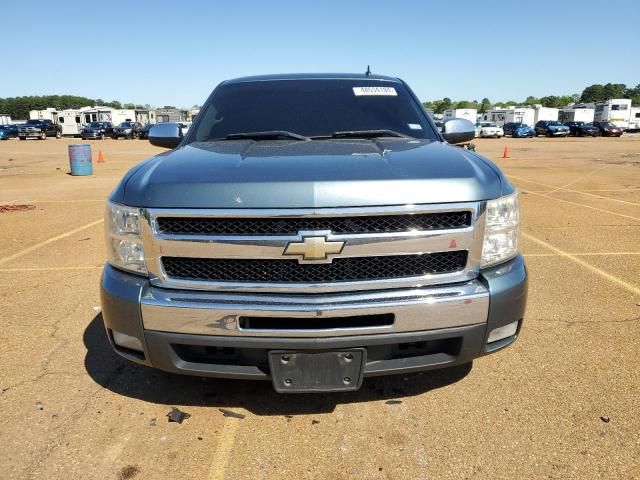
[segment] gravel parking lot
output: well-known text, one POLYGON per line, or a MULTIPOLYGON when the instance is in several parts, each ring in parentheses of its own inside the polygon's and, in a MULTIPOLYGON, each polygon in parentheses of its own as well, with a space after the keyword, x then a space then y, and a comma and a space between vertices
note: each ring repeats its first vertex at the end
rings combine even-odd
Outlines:
POLYGON ((298 479, 513 478, 640 478, 640 141, 640 136, 626 135, 621 138, 514 139, 476 140, 477 151, 496 161, 522 192, 523 246, 530 273, 528 312, 518 343, 504 351, 462 367, 418 375, 368 379, 359 393, 289 396, 275 394, 270 384, 173 376, 125 362, 111 352, 101 324, 98 282, 105 255, 102 220, 105 198, 128 168, 160 150, 143 141, 92 141, 94 160, 101 148, 106 162, 94 164, 95 174, 89 178, 68 176, 67 145, 80 139, 0 142, 0 205, 33 205, 33 209, 0 212, 0 439, 0 479, 149 479, 162 478, 239 479, 294 478, 298 479), (167 422, 172 406, 192 415, 181 424, 167 422), (508 145, 511 159, 500 158, 508 145), (223 410, 243 416, 225 416, 223 410))

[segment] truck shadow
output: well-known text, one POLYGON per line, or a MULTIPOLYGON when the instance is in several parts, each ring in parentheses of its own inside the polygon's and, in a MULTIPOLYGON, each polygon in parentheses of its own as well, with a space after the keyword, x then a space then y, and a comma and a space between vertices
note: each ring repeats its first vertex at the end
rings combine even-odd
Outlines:
POLYGON ((284 395, 275 393, 270 382, 227 380, 171 374, 129 362, 113 352, 106 335, 100 313, 88 325, 83 336, 86 348, 85 369, 96 383, 117 394, 158 404, 188 406, 207 406, 223 408, 243 408, 255 415, 294 415, 332 412, 337 405, 362 402, 396 400, 421 394, 450 385, 463 379, 472 369, 472 363, 440 370, 412 374, 370 378, 366 378, 360 391, 347 393, 284 395))

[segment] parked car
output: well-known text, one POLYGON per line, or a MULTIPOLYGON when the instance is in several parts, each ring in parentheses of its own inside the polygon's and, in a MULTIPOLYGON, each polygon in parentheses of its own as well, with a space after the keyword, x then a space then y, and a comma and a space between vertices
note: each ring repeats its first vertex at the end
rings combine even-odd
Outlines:
POLYGON ((112 123, 103 121, 101 122, 92 122, 87 125, 81 130, 80 135, 83 140, 90 139, 103 139, 107 136, 113 136, 114 132, 114 127, 112 123))
POLYGON ((18 127, 15 125, 0 125, 0 131, 2 135, 2 140, 7 140, 11 138, 17 138, 18 136, 18 127))
POLYGON ((62 134, 62 129, 59 125, 55 124, 50 120, 43 120, 38 119, 34 120, 29 120, 18 128, 18 136, 20 140, 25 140, 28 138, 34 138, 44 140, 48 137, 52 137, 61 138, 62 134))
POLYGON ((510 135, 514 138, 531 138, 535 136, 535 130, 531 127, 522 123, 520 123, 513 127, 510 135))
POLYGON ((606 121, 597 121, 592 124, 598 128, 602 136, 613 136, 618 137, 622 136, 623 132, 622 128, 621 128, 610 122, 606 121))
POLYGON ((553 137, 560 136, 565 137, 569 135, 570 129, 558 121, 542 120, 535 123, 535 132, 536 136, 544 135, 548 137, 553 137))
POLYGON ((113 131, 112 138, 116 139, 121 138, 132 139, 137 137, 139 133, 142 128, 141 124, 137 122, 121 122, 113 131))
POLYGON ((592 136, 594 137, 600 135, 600 129, 591 123, 580 121, 576 121, 574 122, 565 122, 564 125, 570 128, 570 136, 592 136))
POLYGON ((508 122, 503 125, 503 129, 504 135, 512 135, 513 131, 513 130, 516 126, 521 125, 521 123, 515 122, 508 122))
POLYGON ((515 130, 520 129, 521 137, 525 137, 530 136, 527 132, 533 129, 527 125, 521 122, 506 122, 503 127, 504 135, 508 135, 515 136, 514 133, 515 130))
POLYGON ((369 75, 269 75, 226 81, 217 86, 185 137, 177 123, 156 124, 149 133, 151 145, 172 149, 134 166, 109 197, 105 217, 108 258, 101 281, 101 305, 107 336, 115 351, 128 360, 175 373, 270 381, 278 392, 292 393, 358 390, 364 377, 461 365, 511 345, 520 335, 527 295, 527 273, 518 243, 520 224, 518 193, 494 162, 456 146, 474 138, 474 124, 464 119, 448 119, 439 133, 408 86, 397 78, 369 75))
POLYGON ((476 137, 483 138, 491 137, 495 138, 499 138, 504 136, 504 130, 496 124, 492 122, 480 122, 476 124, 476 137))
POLYGON ((152 124, 147 124, 139 130, 138 134, 138 138, 141 139, 148 139, 149 137, 149 133, 150 129, 155 125, 152 124))

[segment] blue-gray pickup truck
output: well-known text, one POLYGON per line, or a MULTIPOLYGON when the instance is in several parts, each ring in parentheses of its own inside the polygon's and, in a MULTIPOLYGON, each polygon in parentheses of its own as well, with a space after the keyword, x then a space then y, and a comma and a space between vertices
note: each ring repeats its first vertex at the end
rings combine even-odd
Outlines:
POLYGON ((103 317, 109 339, 116 352, 129 360, 169 372, 236 379, 271 380, 278 393, 358 390, 365 377, 441 368, 461 364, 511 345, 520 333, 527 296, 527 272, 518 248, 520 221, 518 193, 495 164, 475 152, 452 144, 468 142, 475 135, 473 125, 466 120, 450 119, 438 131, 411 89, 401 79, 368 74, 300 74, 248 77, 223 82, 213 92, 194 123, 184 137, 179 124, 162 124, 150 129, 150 143, 172 149, 132 167, 108 199, 105 227, 109 257, 101 281, 103 317))

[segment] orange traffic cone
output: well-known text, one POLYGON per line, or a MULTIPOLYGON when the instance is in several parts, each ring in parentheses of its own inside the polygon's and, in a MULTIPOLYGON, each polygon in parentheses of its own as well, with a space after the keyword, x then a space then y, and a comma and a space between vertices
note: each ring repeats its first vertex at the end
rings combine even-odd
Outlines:
POLYGON ((98 159, 98 163, 105 163, 103 154, 101 150, 99 150, 98 159))
POLYGON ((510 158, 509 155, 509 150, 507 146, 505 146, 503 153, 502 159, 503 158, 510 158))

